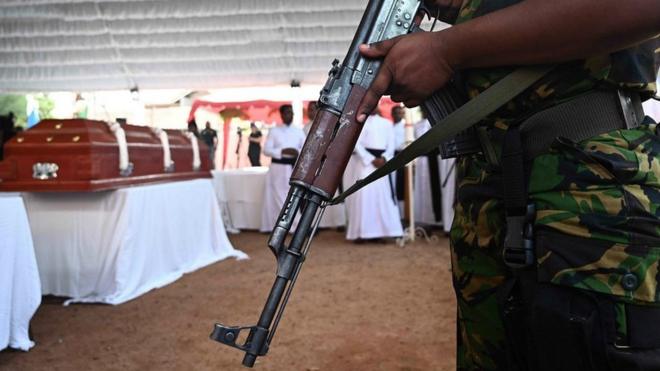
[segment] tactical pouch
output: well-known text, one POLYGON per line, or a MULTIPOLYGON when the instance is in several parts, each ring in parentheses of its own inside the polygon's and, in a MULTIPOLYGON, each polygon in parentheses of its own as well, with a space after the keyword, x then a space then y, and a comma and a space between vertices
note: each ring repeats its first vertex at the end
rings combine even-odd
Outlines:
MULTIPOLYGON (((659 239, 648 226, 658 217, 648 213, 644 205, 628 195, 626 217, 618 220, 616 214, 596 208, 590 212, 580 209, 572 210, 583 224, 592 222, 590 232, 597 234, 596 225, 613 235, 619 227, 634 243, 603 241, 595 237, 574 236, 555 231, 571 211, 554 205, 554 193, 566 197, 576 184, 598 185, 600 190, 615 192, 623 185, 630 184, 631 189, 644 186, 644 167, 631 166, 620 158, 652 159, 658 153, 653 136, 644 134, 650 130, 644 126, 633 131, 619 130, 638 126, 639 122, 610 119, 611 123, 601 125, 610 126, 614 136, 603 135, 599 142, 592 140, 580 145, 565 139, 557 139, 555 148, 575 160, 568 165, 557 160, 557 154, 546 156, 545 165, 555 162, 566 185, 545 181, 553 176, 552 166, 540 166, 536 185, 533 181, 529 191, 537 212, 532 238, 535 264, 514 266, 513 277, 499 291, 501 313, 507 334, 510 364, 508 370, 605 370, 660 370, 660 302, 656 289, 656 272, 649 269, 660 254, 659 239), (616 143, 619 147, 626 141, 626 154, 634 152, 636 157, 613 156, 614 151, 593 154, 593 148, 609 148, 607 144, 616 143), (558 209, 564 211, 563 218, 551 219, 558 209), (593 177, 586 169, 591 169, 597 173, 593 177), (574 163, 575 173, 567 172, 574 163)), ((547 118, 553 112, 544 112, 529 123, 555 122, 554 118, 547 118)), ((583 99, 605 100, 609 95, 599 93, 583 99)), ((521 130, 524 144, 528 142, 523 126, 521 130)), ((526 151, 526 158, 535 158, 540 152, 531 155, 526 151)), ((590 202, 599 205, 593 196, 590 202)))
POLYGON ((657 328, 660 323, 660 308, 622 303, 614 297, 577 289, 539 282, 526 300, 521 301, 517 311, 507 311, 505 304, 503 316, 508 336, 517 352, 511 356, 512 362, 511 370, 566 371, 577 371, 660 370, 660 336, 657 328))

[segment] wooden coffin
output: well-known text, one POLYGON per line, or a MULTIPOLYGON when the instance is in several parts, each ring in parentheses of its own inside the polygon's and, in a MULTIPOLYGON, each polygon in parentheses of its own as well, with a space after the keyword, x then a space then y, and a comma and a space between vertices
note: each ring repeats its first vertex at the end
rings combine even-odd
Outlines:
POLYGON ((194 171, 194 165, 195 161, 201 161, 199 166, 207 171, 211 168, 208 146, 200 140, 197 141, 198 147, 199 159, 194 159, 196 149, 193 148, 188 132, 179 130, 164 129, 168 136, 172 162, 173 160, 173 171, 177 173, 188 173, 194 171))
POLYGON ((49 119, 42 121, 27 131, 20 133, 5 145, 4 161, 0 163, 0 191, 60 192, 105 190, 145 183, 171 181, 210 177, 208 151, 203 144, 199 144, 199 166, 193 167, 193 143, 186 133, 179 131, 166 131, 167 137, 172 144, 168 149, 160 130, 141 126, 110 124, 100 121, 77 119, 63 120, 49 119), (164 163, 168 153, 173 157, 168 166, 164 163))

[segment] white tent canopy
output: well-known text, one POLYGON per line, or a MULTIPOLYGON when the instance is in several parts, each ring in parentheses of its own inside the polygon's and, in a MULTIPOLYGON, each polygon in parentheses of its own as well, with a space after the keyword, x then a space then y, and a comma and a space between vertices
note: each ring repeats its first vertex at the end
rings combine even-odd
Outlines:
POLYGON ((367 1, 361 0, 76 0, 1 0, 0 5, 0 91, 82 91, 128 89, 136 86, 142 89, 161 89, 170 88, 203 89, 248 86, 286 85, 295 78, 305 84, 324 83, 333 58, 343 58, 358 24, 367 1))

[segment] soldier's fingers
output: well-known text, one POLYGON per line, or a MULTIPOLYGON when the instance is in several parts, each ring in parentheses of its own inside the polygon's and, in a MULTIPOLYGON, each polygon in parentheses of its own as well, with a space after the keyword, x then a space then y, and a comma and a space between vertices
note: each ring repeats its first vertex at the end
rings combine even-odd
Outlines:
POLYGON ((387 91, 393 76, 386 59, 382 65, 377 76, 374 80, 371 86, 367 91, 361 102, 357 112, 357 122, 361 123, 365 121, 368 115, 376 108, 381 97, 387 91))
POLYGON ((362 44, 359 46, 359 50, 362 55, 368 58, 381 58, 386 56, 389 51, 399 40, 399 37, 391 39, 385 40, 377 43, 371 44, 362 44))

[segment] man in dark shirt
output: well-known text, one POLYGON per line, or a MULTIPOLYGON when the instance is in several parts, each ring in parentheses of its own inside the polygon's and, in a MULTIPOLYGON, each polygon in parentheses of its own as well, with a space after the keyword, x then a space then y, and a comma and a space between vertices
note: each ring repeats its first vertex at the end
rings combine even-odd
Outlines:
POLYGON ((202 141, 208 146, 211 165, 215 169, 215 165, 214 161, 215 157, 215 152, 217 145, 218 140, 217 137, 217 131, 211 128, 210 122, 206 121, 205 128, 200 134, 202 141))
POLYGON ((13 112, 9 112, 7 116, 0 116, 0 160, 4 159, 3 158, 4 144, 16 135, 17 131, 15 124, 15 116, 13 112))

